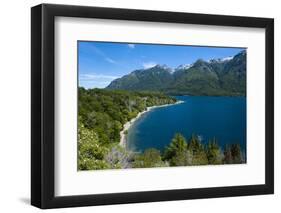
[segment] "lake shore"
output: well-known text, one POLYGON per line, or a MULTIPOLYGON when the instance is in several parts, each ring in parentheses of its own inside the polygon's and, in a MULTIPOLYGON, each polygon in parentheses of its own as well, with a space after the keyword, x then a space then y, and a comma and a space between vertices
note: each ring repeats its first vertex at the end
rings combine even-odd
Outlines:
POLYGON ((184 101, 177 101, 176 103, 170 104, 159 105, 148 107, 147 107, 145 111, 139 112, 137 116, 124 124, 123 129, 120 133, 120 141, 119 145, 125 148, 126 148, 126 134, 125 132, 129 130, 129 129, 137 119, 138 119, 144 114, 156 108, 165 107, 166 107, 170 106, 184 103, 184 101))

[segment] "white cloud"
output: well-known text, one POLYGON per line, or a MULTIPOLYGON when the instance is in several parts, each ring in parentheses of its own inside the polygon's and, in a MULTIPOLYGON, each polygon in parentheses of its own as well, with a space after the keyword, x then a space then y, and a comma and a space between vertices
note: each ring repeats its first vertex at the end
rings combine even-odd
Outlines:
POLYGON ((107 87, 111 82, 112 81, 105 81, 101 82, 79 82, 79 87, 84 87, 86 89, 98 88, 103 89, 107 87))
POLYGON ((155 62, 145 62, 141 65, 146 69, 156 66, 158 64, 155 62))
POLYGON ((104 88, 109 85, 111 81, 117 78, 119 78, 119 76, 106 75, 100 74, 80 74, 79 77, 79 85, 84 87, 87 88, 104 88))
POLYGON ((79 80, 86 81, 97 80, 101 80, 105 79, 112 80, 118 78, 118 76, 107 75, 99 74, 82 74, 79 76, 79 80))
POLYGON ((128 44, 128 46, 129 48, 134 49, 135 48, 135 44, 128 44))
POLYGON ((108 57, 105 57, 105 60, 110 63, 115 64, 116 64, 116 61, 108 57))

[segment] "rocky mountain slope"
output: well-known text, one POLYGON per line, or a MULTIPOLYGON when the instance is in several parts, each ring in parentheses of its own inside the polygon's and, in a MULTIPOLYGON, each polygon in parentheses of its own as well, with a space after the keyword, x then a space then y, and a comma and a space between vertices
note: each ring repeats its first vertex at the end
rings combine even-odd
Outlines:
POLYGON ((165 65, 157 65, 151 68, 136 70, 127 75, 112 81, 107 88, 108 89, 130 90, 135 91, 160 91, 167 94, 180 95, 205 95, 246 96, 246 51, 243 51, 234 56, 222 59, 214 59, 207 61, 200 59, 198 59, 195 63, 182 65, 173 70, 165 65))

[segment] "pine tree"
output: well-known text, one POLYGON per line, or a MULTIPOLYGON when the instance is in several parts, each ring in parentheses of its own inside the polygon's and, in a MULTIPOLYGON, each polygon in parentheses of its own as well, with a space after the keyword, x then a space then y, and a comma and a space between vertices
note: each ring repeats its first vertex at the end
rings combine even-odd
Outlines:
POLYGON ((212 140, 210 140, 207 146, 206 151, 207 156, 209 164, 221 164, 222 162, 222 154, 219 146, 216 139, 215 138, 212 140))
POLYGON ((181 134, 177 133, 172 140, 172 141, 165 150, 164 155, 164 160, 169 160, 176 156, 178 152, 179 153, 184 152, 187 150, 187 144, 186 140, 181 134))

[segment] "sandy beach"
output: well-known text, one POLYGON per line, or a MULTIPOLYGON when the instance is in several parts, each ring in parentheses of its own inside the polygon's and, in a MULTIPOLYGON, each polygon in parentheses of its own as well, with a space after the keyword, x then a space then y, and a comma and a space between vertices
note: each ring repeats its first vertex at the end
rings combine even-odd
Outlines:
POLYGON ((170 104, 159 105, 150 107, 146 107, 148 108, 146 110, 139 113, 138 114, 137 116, 124 124, 123 129, 120 133, 120 145, 125 148, 126 148, 126 136, 125 132, 129 130, 129 129, 137 119, 139 119, 143 114, 148 112, 152 110, 153 109, 162 107, 166 107, 178 104, 181 104, 185 102, 183 101, 177 101, 176 103, 170 104))

